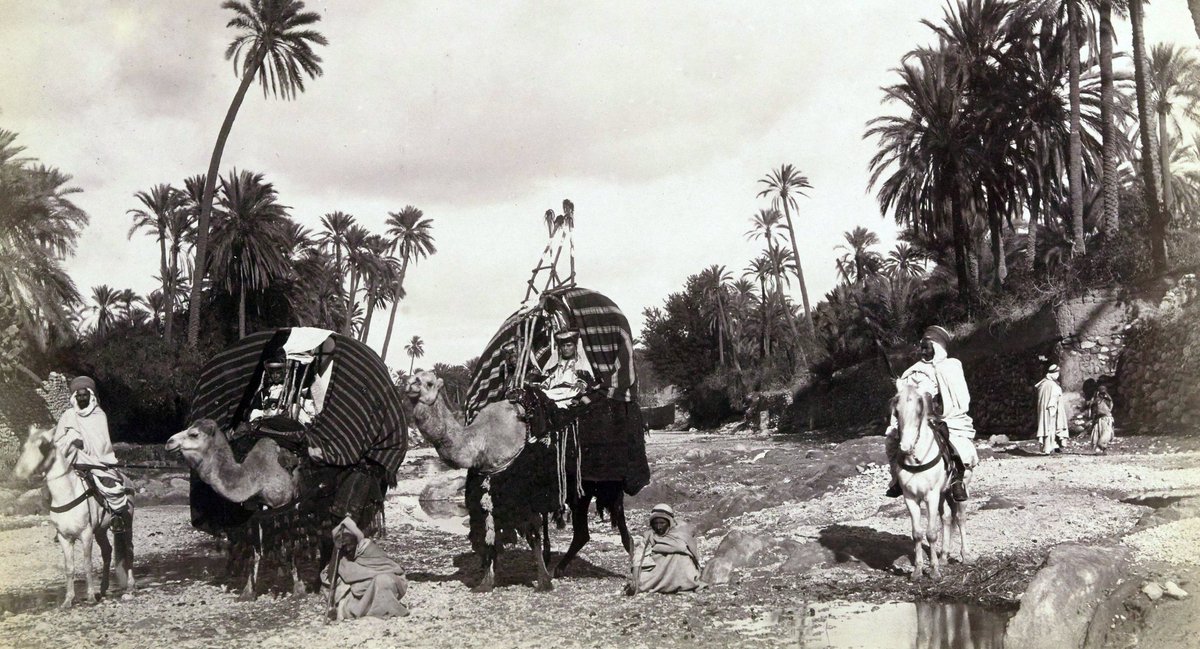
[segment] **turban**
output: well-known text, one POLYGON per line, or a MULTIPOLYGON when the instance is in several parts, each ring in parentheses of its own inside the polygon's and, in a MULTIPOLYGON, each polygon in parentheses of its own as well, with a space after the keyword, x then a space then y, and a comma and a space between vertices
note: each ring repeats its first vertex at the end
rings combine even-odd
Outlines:
POLYGON ((94 380, 86 376, 78 376, 69 382, 69 388, 71 392, 76 392, 82 390, 89 389, 94 392, 96 388, 94 380))

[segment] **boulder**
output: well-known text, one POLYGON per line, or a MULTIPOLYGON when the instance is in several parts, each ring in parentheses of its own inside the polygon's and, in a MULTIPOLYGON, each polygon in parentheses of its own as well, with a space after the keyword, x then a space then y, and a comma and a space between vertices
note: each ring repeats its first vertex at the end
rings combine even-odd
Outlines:
POLYGON ((1067 542, 1055 547, 1022 596, 1019 610, 1008 623, 1005 646, 1031 649, 1073 647, 1081 647, 1098 604, 1104 600, 1105 593, 1117 583, 1129 560, 1129 549, 1122 546, 1089 546, 1067 542))
POLYGON ((794 540, 777 538, 740 531, 733 531, 725 536, 704 569, 703 580, 710 584, 723 584, 729 582, 737 570, 773 566, 773 573, 800 574, 822 565, 826 565, 836 562, 833 551, 816 543, 801 543, 794 540))
POLYGON ((418 499, 421 509, 432 518, 448 518, 465 516, 468 514, 465 503, 465 475, 446 475, 441 477, 431 479, 422 491, 418 499))
POLYGON ((37 488, 30 489, 22 493, 13 504, 13 514, 18 515, 45 514, 49 514, 49 499, 47 493, 42 486, 37 488))

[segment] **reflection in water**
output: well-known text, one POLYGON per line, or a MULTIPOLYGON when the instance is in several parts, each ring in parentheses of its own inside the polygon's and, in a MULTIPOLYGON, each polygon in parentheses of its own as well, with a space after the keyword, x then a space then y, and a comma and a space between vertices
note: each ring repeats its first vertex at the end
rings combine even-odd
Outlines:
POLYGON ((788 645, 808 649, 1002 649, 1005 626, 1011 614, 963 604, 948 604, 933 602, 872 604, 849 602, 824 602, 783 613, 772 620, 787 628, 787 636, 794 642, 788 645))

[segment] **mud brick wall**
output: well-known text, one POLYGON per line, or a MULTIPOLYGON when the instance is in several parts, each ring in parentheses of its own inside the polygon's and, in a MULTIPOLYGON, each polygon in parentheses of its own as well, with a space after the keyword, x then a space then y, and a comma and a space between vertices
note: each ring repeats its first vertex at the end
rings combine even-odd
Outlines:
POLYGON ((1059 341, 1053 355, 1061 367, 1063 388, 1067 391, 1078 391, 1086 380, 1115 376, 1119 357, 1125 343, 1125 334, 1141 309, 1136 302, 1123 300, 1113 292, 1095 291, 1065 302, 1053 308, 1059 341))

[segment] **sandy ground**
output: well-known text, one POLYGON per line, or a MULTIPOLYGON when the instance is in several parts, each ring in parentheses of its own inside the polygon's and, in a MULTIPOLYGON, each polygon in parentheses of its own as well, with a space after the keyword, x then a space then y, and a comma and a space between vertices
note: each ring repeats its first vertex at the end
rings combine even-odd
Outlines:
MULTIPOLYGON (((254 603, 239 602, 225 578, 221 544, 189 526, 186 505, 158 505, 139 508, 135 531, 138 590, 131 602, 113 598, 63 611, 54 610, 63 593, 62 558, 48 524, 36 517, 6 517, 0 528, 0 646, 233 647, 347 646, 498 647, 850 646, 870 631, 886 630, 867 646, 913 646, 910 625, 967 625, 971 613, 1002 629, 994 612, 1012 609, 1050 547, 1063 541, 1122 540, 1135 551, 1135 571, 1174 579, 1186 589, 1199 591, 1200 519, 1185 519, 1135 531, 1140 518, 1180 496, 1200 494, 1200 452, 1195 441, 1159 438, 1124 438, 1108 456, 1093 456, 1082 450, 1051 457, 1029 454, 1027 444, 984 451, 966 511, 968 564, 950 564, 942 582, 913 585, 891 565, 910 550, 908 515, 900 503, 883 498, 887 471, 880 466, 882 439, 783 438, 742 433, 721 435, 654 433, 649 440, 653 484, 628 503, 631 526, 640 534, 650 505, 666 500, 701 529, 701 553, 710 557, 724 534, 735 530, 821 546, 836 559, 805 574, 782 574, 771 564, 736 572, 731 583, 684 596, 622 596, 625 553, 606 523, 593 522, 592 541, 552 593, 533 592, 534 569, 528 552, 513 548, 500 557, 497 590, 486 596, 468 591, 480 576, 460 519, 451 517, 455 503, 417 503, 423 484, 453 477, 424 450, 411 454, 401 484, 388 499, 389 535, 380 543, 408 569, 410 617, 327 624, 319 596, 289 596, 281 579, 254 603), (891 603, 946 599, 991 609, 933 607, 891 603)), ((1162 643, 1181 638, 1179 621, 1151 624, 1150 635, 1162 629, 1162 643)), ((555 531, 554 548, 566 548, 570 530, 555 531)), ((1193 603, 1173 603, 1184 616, 1193 603)))

